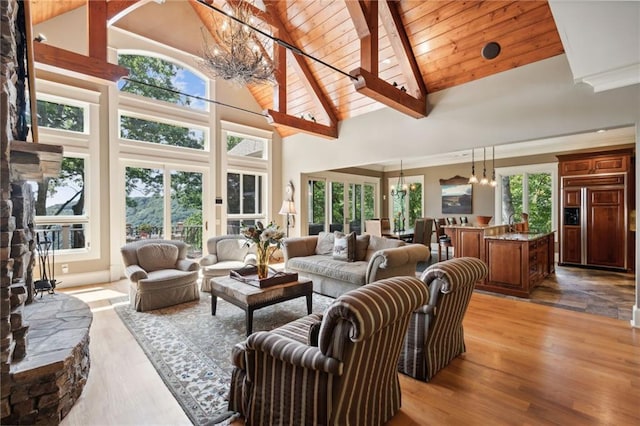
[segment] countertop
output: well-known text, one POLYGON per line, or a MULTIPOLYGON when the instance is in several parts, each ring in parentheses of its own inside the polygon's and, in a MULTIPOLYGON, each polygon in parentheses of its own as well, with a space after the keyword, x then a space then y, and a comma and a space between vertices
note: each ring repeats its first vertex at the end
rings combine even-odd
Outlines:
POLYGON ((533 241, 539 239, 548 235, 553 234, 553 230, 552 232, 540 233, 505 233, 494 235, 489 236, 485 236, 485 239, 503 240, 512 241, 533 241))

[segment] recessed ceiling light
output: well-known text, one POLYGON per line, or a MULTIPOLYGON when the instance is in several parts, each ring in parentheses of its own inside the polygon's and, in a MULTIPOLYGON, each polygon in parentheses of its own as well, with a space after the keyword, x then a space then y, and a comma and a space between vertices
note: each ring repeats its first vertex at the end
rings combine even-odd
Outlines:
POLYGON ((499 54, 501 50, 501 46, 496 42, 488 42, 482 49, 481 54, 483 58, 490 60, 496 58, 499 54))

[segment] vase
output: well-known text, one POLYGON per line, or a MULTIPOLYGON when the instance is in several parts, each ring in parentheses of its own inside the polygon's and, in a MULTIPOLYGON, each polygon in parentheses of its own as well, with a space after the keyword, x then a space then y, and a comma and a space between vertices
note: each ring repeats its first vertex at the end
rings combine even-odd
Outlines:
POLYGON ((256 251, 256 255, 257 259, 256 260, 257 274, 259 279, 263 279, 268 277, 269 265, 269 249, 262 249, 258 248, 256 251))

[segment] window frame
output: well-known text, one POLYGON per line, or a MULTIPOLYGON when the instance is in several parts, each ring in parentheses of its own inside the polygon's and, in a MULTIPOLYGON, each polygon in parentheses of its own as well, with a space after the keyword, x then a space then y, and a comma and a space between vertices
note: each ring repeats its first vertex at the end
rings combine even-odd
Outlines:
POLYGON ((101 93, 89 90, 38 79, 36 99, 50 101, 62 104, 84 108, 84 131, 82 132, 44 127, 39 127, 39 136, 44 144, 60 145, 64 147, 64 157, 84 158, 85 215, 77 216, 73 215, 55 216, 37 216, 33 219, 37 225, 48 225, 81 223, 85 224, 85 248, 67 249, 56 251, 56 256, 60 261, 69 262, 97 259, 101 258, 100 237, 101 209, 99 204, 100 194, 100 185, 101 161, 91 161, 99 158, 100 118, 99 114, 101 93))
POLYGON ((551 174, 551 230, 556 230, 558 224, 557 220, 558 186, 558 168, 557 163, 541 163, 519 166, 495 168, 497 184, 494 193, 494 223, 499 224, 506 220, 502 216, 502 192, 503 188, 502 181, 503 176, 523 175, 523 196, 522 205, 523 211, 528 211, 529 198, 528 195, 528 175, 534 174, 547 173, 551 174))

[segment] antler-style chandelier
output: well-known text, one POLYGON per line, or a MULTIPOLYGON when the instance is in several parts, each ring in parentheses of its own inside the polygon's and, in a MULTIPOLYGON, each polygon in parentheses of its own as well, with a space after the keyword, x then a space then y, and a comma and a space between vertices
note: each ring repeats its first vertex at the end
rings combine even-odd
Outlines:
MULTIPOLYGON (((253 4, 245 1, 235 1, 225 4, 224 8, 228 16, 213 15, 216 29, 212 47, 205 40, 205 47, 201 64, 205 71, 209 70, 214 77, 234 82, 240 85, 274 83, 274 69, 272 60, 266 53, 268 47, 272 46, 273 42, 252 29, 261 26, 262 22, 256 19, 252 11, 253 4)), ((261 32, 266 33, 262 28, 261 32)))

